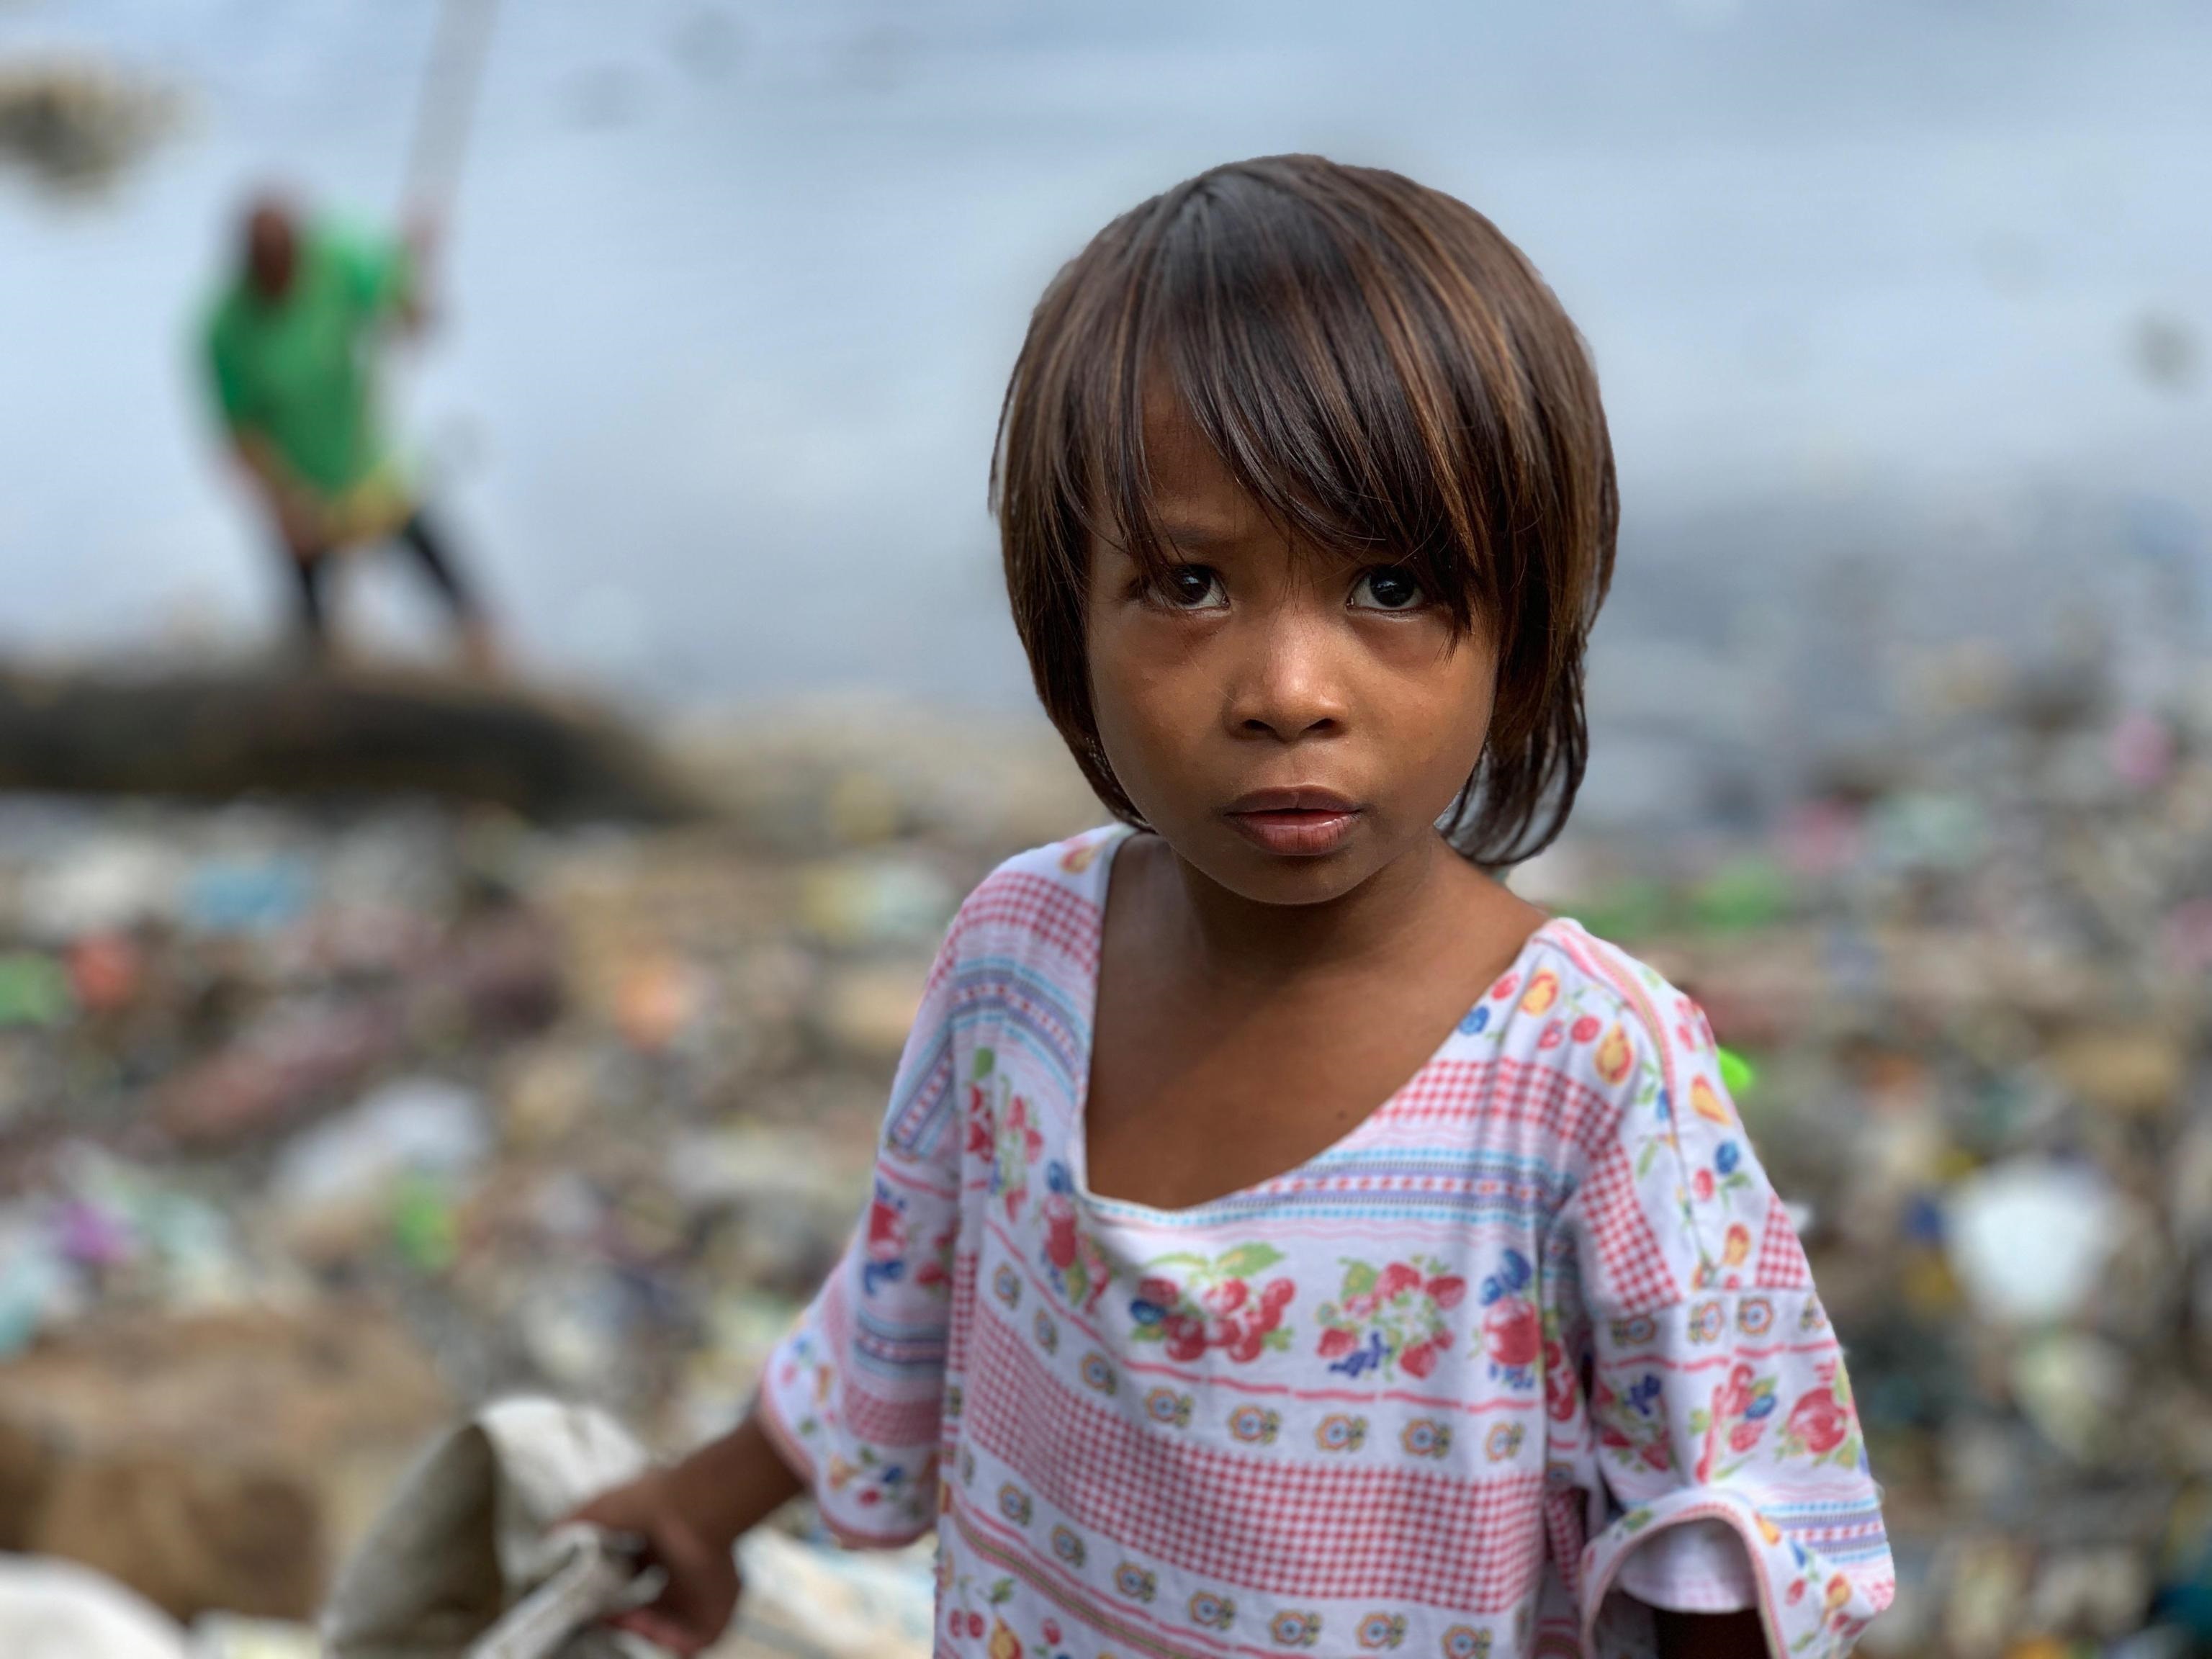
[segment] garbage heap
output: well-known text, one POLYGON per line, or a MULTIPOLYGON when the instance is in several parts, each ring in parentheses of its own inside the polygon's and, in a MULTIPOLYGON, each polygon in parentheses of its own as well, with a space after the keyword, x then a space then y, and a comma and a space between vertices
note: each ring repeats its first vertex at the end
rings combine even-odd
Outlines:
POLYGON ((689 766, 719 811, 687 828, 535 828, 506 814, 418 803, 203 807, 0 797, 0 1550, 84 1563, 203 1632, 196 1657, 302 1654, 329 1576, 423 1439, 485 1397, 529 1389, 605 1406, 661 1449, 685 1446, 733 1420, 765 1353, 839 1251, 861 1204, 886 1088, 937 942, 959 898, 1003 855, 1096 822, 1097 810, 1050 734, 866 708, 784 714, 680 734, 689 766))
POLYGON ((1657 848, 1631 836, 1575 840, 1518 878, 1650 958, 1700 999, 1733 1060, 1745 1119, 1778 1188, 1796 1207, 1816 1276, 1840 1334, 1892 1529, 1900 1581, 1895 1608, 1868 1632, 1867 1652, 1984 1659, 2192 1653, 2212 1646, 2212 696, 2123 707, 2100 675, 2005 672, 1935 701, 1884 753, 1838 759, 1816 774, 1770 833, 1657 848))
MULTIPOLYGON (((74 1559, 132 1587, 225 1659, 312 1652, 300 1623, 411 1449, 468 1404, 524 1388, 605 1405, 663 1449, 688 1444, 730 1421, 769 1346, 833 1258, 858 1207, 885 1088, 935 940, 960 895, 1004 854, 1097 821, 1097 811, 1048 735, 863 707, 678 733, 721 815, 691 827, 538 830, 504 815, 401 803, 322 810, 0 800, 0 1549, 74 1559)), ((1845 1349, 1893 1531, 1901 1585, 1868 1650, 1979 1659, 2187 1653, 2212 1633, 2212 704, 2120 705, 2099 682, 2015 677, 1916 722, 1892 748, 1820 771, 1767 830, 1671 841, 1586 829, 1514 879, 1644 954, 1703 1000, 1726 1046, 1752 1134, 1802 1227, 1845 1349)))
POLYGON ((0 164, 15 164, 46 191, 57 195, 78 194, 106 188, 152 146, 178 126, 185 111, 175 89, 159 85, 96 58, 56 57, 0 62, 0 164))

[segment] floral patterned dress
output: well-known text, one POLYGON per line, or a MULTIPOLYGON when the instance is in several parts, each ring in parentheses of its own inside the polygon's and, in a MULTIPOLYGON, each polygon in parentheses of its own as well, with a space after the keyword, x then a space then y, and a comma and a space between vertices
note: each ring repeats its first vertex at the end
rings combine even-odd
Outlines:
POLYGON ((950 928, 899 1071, 878 1155, 872 1205, 846 1257, 769 1364, 762 1415, 840 1534, 871 1545, 938 1534, 937 1654, 1021 1659, 1400 1652, 1465 1659, 1651 1651, 1651 1606, 1702 1612, 1759 1607, 1777 1654, 1839 1655, 1891 1595, 1892 1565, 1842 1361, 1794 1231, 1735 1117, 1702 1013, 1651 971, 1563 920, 1542 927, 1419 1073, 1340 1141, 1285 1175, 1187 1210, 1164 1212, 1086 1190, 1082 1119, 1107 873, 1122 832, 1109 830, 1014 859, 978 887, 950 928))

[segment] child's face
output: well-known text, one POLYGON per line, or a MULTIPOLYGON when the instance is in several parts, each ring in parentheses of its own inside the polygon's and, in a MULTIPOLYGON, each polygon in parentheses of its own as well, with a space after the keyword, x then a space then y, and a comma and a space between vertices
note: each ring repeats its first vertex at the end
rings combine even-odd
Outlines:
POLYGON ((1437 846, 1433 829, 1478 763, 1492 712, 1497 663, 1486 629, 1455 637, 1448 611, 1423 595, 1413 575, 1384 562, 1362 567, 1293 546, 1234 478, 1179 407, 1148 414, 1146 437, 1158 521, 1182 560, 1162 592, 1147 592, 1135 562, 1100 538, 1091 545, 1087 635, 1094 716, 1111 769, 1133 803, 1182 858, 1224 887, 1257 902, 1304 904, 1337 897, 1402 855, 1437 846))

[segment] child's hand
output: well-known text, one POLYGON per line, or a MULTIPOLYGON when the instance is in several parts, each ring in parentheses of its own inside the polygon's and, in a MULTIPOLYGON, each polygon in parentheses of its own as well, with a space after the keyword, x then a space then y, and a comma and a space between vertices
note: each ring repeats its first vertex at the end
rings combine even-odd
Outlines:
POLYGON ((730 1548, 710 1542, 681 1504, 671 1471, 656 1470, 597 1497, 567 1518, 611 1532, 632 1534, 644 1540, 649 1563, 665 1571, 667 1582, 659 1596, 647 1606, 609 1619, 608 1623, 662 1645, 684 1659, 690 1659, 716 1640, 731 1620, 739 1596, 740 1581, 730 1548))

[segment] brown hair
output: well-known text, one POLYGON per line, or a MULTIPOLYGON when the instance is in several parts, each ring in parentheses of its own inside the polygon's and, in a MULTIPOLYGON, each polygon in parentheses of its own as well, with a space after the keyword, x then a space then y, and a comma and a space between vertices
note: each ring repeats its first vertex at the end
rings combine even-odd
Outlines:
POLYGON ((1090 538, 1110 532, 1155 572, 1176 562, 1151 518, 1143 444, 1143 375, 1161 373, 1236 478, 1300 545, 1407 566, 1464 631, 1480 620, 1496 630, 1500 671, 1487 747, 1444 825, 1455 847, 1480 865, 1504 866, 1540 850, 1563 825, 1586 766, 1583 647, 1612 574, 1618 514, 1613 463, 1595 373, 1581 337, 1533 266, 1487 220, 1459 201, 1395 173, 1294 155, 1232 163, 1196 176, 1117 218, 1052 281, 1034 314, 1003 404, 991 484, 1014 617, 1044 706, 1102 799, 1123 820, 1140 821, 1103 756, 1092 715, 1085 623, 1090 538))

